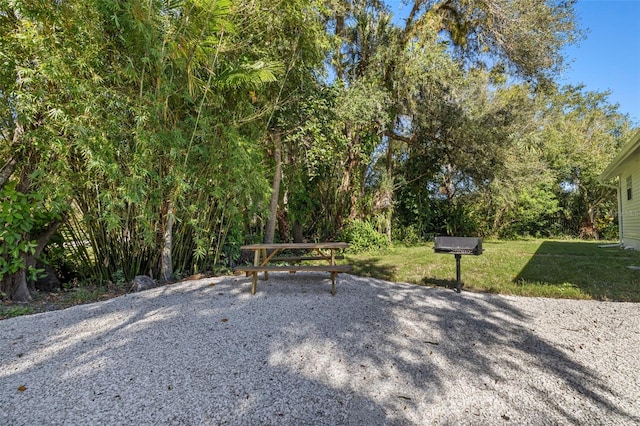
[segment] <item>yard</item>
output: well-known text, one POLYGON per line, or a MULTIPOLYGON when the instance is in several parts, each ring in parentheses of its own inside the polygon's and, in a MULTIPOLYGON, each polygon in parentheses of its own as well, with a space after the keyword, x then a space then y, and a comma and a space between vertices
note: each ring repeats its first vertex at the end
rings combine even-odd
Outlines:
MULTIPOLYGON (((640 252, 616 248, 601 248, 603 241, 589 242, 578 240, 532 240, 511 241, 483 241, 484 254, 480 256, 463 256, 461 262, 463 290, 540 297, 606 300, 640 302, 640 270, 633 270, 628 266, 640 266, 640 252)), ((455 256, 434 253, 432 243, 413 247, 395 246, 382 253, 350 255, 346 260, 354 266, 354 275, 369 276, 397 282, 405 282, 430 286, 455 286, 455 256)))
MULTIPOLYGON (((472 291, 538 297, 640 302, 640 270, 632 270, 628 266, 640 266, 640 252, 615 248, 600 248, 605 242, 588 242, 577 240, 520 240, 516 241, 483 241, 484 254, 480 256, 463 256, 461 263, 463 291, 472 291)), ((353 265, 353 274, 364 277, 373 277, 394 282, 403 282, 429 286, 455 287, 455 260, 453 255, 434 254, 432 243, 422 245, 409 247, 397 245, 382 252, 347 255, 343 262, 353 265)), ((67 308, 71 306, 99 301, 122 295, 127 289, 121 286, 111 286, 104 288, 81 285, 59 293, 43 294, 38 293, 30 304, 14 304, 6 300, 0 306, 0 319, 40 312, 67 308)))

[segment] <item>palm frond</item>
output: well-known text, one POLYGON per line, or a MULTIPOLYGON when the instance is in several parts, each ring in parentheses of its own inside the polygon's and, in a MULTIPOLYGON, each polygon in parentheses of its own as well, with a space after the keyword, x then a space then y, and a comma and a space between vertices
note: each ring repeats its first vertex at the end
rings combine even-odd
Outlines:
POLYGON ((267 63, 263 61, 258 61, 251 64, 243 64, 236 68, 228 68, 219 73, 215 79, 217 86, 223 88, 233 88, 250 87, 254 88, 264 84, 277 81, 277 75, 282 74, 283 66, 278 63, 267 63))

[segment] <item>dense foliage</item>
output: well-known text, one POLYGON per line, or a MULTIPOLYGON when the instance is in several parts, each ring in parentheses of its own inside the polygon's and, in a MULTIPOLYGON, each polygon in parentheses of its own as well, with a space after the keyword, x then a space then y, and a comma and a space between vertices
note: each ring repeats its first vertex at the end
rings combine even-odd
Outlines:
POLYGON ((238 262, 242 242, 346 238, 362 248, 385 246, 392 238, 414 243, 436 234, 478 234, 504 237, 563 234, 612 237, 616 194, 596 179, 628 136, 632 125, 603 94, 580 87, 559 87, 555 82, 563 67, 562 47, 579 39, 571 0, 415 0, 406 19, 395 19, 384 2, 361 0, 261 0, 232 2, 228 0, 0 0, 0 246, 0 291, 16 300, 28 300, 36 263, 53 237, 64 254, 56 257, 85 278, 100 282, 129 280, 141 273, 165 280, 238 262))

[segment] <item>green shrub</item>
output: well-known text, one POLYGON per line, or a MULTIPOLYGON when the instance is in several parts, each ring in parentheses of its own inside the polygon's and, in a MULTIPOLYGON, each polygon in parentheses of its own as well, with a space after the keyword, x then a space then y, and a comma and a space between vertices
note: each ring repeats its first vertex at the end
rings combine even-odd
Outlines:
MULTIPOLYGON (((14 274, 20 270, 26 268, 25 261, 25 255, 34 255, 36 248, 36 241, 30 238, 30 233, 35 229, 47 223, 48 218, 44 209, 40 208, 44 197, 40 194, 25 194, 17 190, 15 181, 5 185, 0 191, 0 281, 7 275, 14 274)), ((27 273, 30 280, 36 280, 42 271, 29 266, 27 273)), ((4 291, 10 290, 3 287, 4 291)))
POLYGON ((425 241, 425 239, 416 225, 404 225, 396 224, 392 229, 392 238, 394 242, 401 243, 410 246, 419 244, 425 241))
POLYGON ((370 222, 356 219, 352 221, 344 227, 340 234, 340 239, 350 244, 348 252, 355 253, 377 250, 385 248, 389 246, 388 238, 383 234, 377 231, 370 222))
POLYGON ((26 315, 33 314, 33 308, 26 306, 12 306, 4 308, 5 307, 0 306, 0 319, 11 318, 26 315))
POLYGON ((596 219, 596 228, 601 239, 610 240, 615 240, 619 239, 619 232, 618 225, 617 221, 613 215, 604 215, 606 216, 596 219))
POLYGON ((127 285, 127 281, 124 272, 120 269, 119 269, 112 274, 112 282, 115 286, 120 287, 124 287, 127 285))

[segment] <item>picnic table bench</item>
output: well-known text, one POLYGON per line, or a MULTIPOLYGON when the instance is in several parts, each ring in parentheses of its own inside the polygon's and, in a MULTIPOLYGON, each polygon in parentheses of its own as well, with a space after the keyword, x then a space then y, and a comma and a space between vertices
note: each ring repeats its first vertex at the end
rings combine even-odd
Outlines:
POLYGON ((253 266, 238 266, 233 270, 245 273, 252 276, 251 295, 255 294, 257 287, 258 274, 263 271, 265 280, 268 280, 268 272, 285 271, 292 273, 304 271, 309 272, 319 271, 331 273, 331 279, 332 283, 331 294, 335 295, 335 279, 338 273, 351 271, 351 265, 337 265, 336 260, 345 258, 341 255, 337 255, 337 251, 347 248, 349 244, 342 242, 327 242, 323 243, 289 243, 255 244, 241 246, 241 250, 250 250, 254 252, 254 261, 253 266), (277 255, 281 252, 296 250, 309 252, 304 255, 277 255), (328 264, 317 265, 298 264, 302 261, 324 261, 328 264))

